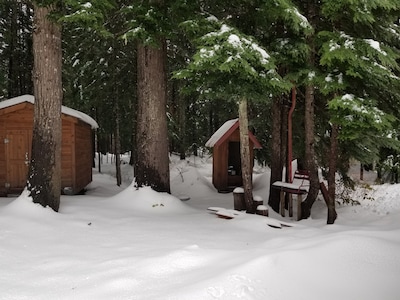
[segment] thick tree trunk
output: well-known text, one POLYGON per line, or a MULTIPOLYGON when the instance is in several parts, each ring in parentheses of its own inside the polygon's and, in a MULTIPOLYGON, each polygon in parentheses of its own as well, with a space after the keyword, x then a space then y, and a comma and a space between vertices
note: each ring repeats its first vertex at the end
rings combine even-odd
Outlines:
POLYGON ((239 106, 239 120, 240 142, 241 168, 244 193, 244 197, 246 206, 246 213, 255 213, 253 204, 252 183, 252 167, 250 153, 250 147, 249 143, 247 107, 247 99, 241 99, 239 106))
POLYGON ((273 99, 271 114, 272 122, 271 145, 271 166, 270 189, 269 199, 268 203, 274 211, 279 212, 280 204, 280 190, 272 188, 272 184, 277 181, 282 181, 282 171, 284 163, 283 162, 286 152, 282 152, 282 132, 283 128, 286 128, 285 124, 282 119, 282 97, 277 97, 273 99))
POLYGON ((305 168, 309 171, 310 177, 310 188, 306 199, 302 204, 302 218, 306 219, 310 216, 311 212, 311 208, 315 201, 318 195, 319 191, 319 182, 317 166, 315 160, 315 141, 314 106, 314 93, 315 89, 313 85, 306 86, 305 101, 305 168))
POLYGON ((32 153, 28 179, 27 187, 35 203, 39 203, 43 206, 50 206, 53 210, 58 211, 60 202, 61 184, 61 116, 62 94, 62 78, 61 74, 62 66, 61 35, 61 31, 59 26, 48 18, 49 13, 52 11, 52 7, 41 7, 35 6, 35 15, 34 19, 35 29, 33 35, 34 61, 34 94, 35 98, 33 134, 32 145, 32 153))
POLYGON ((168 149, 168 141, 166 111, 166 74, 165 70, 166 56, 166 52, 165 41, 160 41, 159 48, 156 48, 139 44, 137 49, 138 73, 138 100, 137 133, 137 158, 135 172, 136 183, 138 187, 145 186, 150 186, 155 190, 159 192, 170 192, 169 162, 168 149))
POLYGON ((327 201, 328 211, 327 224, 333 224, 337 217, 337 214, 335 208, 336 183, 335 179, 337 162, 338 156, 338 125, 333 124, 331 129, 330 146, 329 164, 328 179, 328 197, 327 201))

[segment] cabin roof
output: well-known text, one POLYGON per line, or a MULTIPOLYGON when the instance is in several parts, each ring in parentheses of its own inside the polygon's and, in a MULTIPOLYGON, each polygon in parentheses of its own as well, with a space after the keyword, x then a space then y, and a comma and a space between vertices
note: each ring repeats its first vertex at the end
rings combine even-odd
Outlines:
MULTIPOLYGON (((62 106, 62 113, 76 118, 88 124, 94 129, 98 128, 99 127, 97 122, 92 118, 88 115, 80 111, 64 106, 62 106)), ((0 101, 0 109, 6 108, 26 102, 33 104, 34 104, 34 96, 30 95, 24 95, 2 101, 0 101)))
MULTIPOLYGON (((219 146, 221 144, 239 127, 239 122, 238 118, 230 120, 229 120, 224 123, 210 138, 206 143, 206 146, 209 147, 219 146)), ((259 149, 263 148, 262 147, 261 145, 254 135, 249 131, 249 137, 252 142, 253 142, 254 148, 259 149)))

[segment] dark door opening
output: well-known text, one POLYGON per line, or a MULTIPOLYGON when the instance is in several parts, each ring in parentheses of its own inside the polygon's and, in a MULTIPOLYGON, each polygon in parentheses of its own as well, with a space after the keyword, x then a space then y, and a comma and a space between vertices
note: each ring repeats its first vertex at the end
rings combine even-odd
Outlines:
POLYGON ((228 174, 233 176, 237 175, 241 175, 241 168, 240 147, 240 142, 229 142, 228 167, 228 174))

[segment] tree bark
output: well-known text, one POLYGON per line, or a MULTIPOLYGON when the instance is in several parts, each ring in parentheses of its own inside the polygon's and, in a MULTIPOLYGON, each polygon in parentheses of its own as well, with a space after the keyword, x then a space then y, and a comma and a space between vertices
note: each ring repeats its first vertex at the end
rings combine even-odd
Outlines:
POLYGON ((139 187, 146 186, 151 186, 155 191, 162 192, 170 192, 169 160, 168 151, 168 140, 166 110, 167 93, 166 92, 166 73, 165 69, 166 57, 166 48, 164 40, 160 40, 158 48, 148 46, 139 43, 137 48, 138 74, 138 99, 137 134, 137 158, 135 172, 136 185, 139 187))
POLYGON ((280 190, 272 188, 272 184, 277 181, 282 181, 282 170, 284 165, 283 161, 285 157, 286 151, 282 152, 282 132, 283 128, 286 128, 285 124, 282 119, 282 97, 277 97, 273 99, 271 114, 272 122, 271 145, 271 168, 270 187, 270 191, 268 203, 274 211, 279 213, 280 203, 280 190))
POLYGON ((182 95, 177 95, 178 99, 179 99, 178 104, 178 116, 179 123, 178 121, 179 127, 179 146, 180 159, 182 160, 186 159, 186 107, 186 102, 182 95))
POLYGON ((328 203, 327 201, 328 211, 327 224, 333 224, 337 217, 337 214, 335 209, 335 205, 336 185, 335 178, 337 166, 338 152, 338 136, 339 134, 338 125, 332 124, 331 130, 330 145, 329 165, 328 178, 328 203))
POLYGON ((305 101, 305 168, 309 171, 310 179, 310 188, 306 199, 302 204, 302 218, 304 219, 308 218, 311 214, 311 208, 315 201, 318 195, 319 191, 319 184, 318 171, 317 166, 315 160, 315 136, 314 98, 314 94, 315 90, 314 86, 310 84, 306 86, 305 101))
POLYGON ((53 8, 52 6, 42 7, 35 5, 33 42, 34 54, 34 74, 33 72, 35 101, 34 110, 34 119, 31 160, 27 184, 27 188, 35 203, 39 203, 43 206, 50 206, 53 210, 58 211, 60 202, 61 184, 61 131, 62 79, 61 73, 62 69, 61 30, 59 25, 51 21, 48 17, 53 8))
POLYGON ((249 142, 247 108, 247 101, 245 98, 240 100, 239 105, 239 120, 240 142, 240 149, 241 161, 242 177, 244 193, 244 197, 246 206, 246 212, 254 214, 255 212, 253 204, 252 183, 252 167, 250 153, 250 147, 249 142))
MULTIPOLYGON (((305 168, 309 171, 310 181, 310 188, 306 199, 302 204, 302 218, 305 219, 311 215, 311 208, 315 201, 318 195, 320 186, 319 185, 318 170, 315 158, 316 158, 315 151, 315 118, 314 114, 315 96, 315 87, 313 82, 308 82, 305 88, 305 168)), ((306 8, 307 15, 306 16, 312 25, 315 25, 318 21, 317 11, 318 3, 316 0, 306 2, 307 7, 306 8)), ((308 59, 309 67, 312 69, 316 64, 316 54, 315 37, 312 35, 308 37, 308 44, 310 49, 310 53, 308 59)))
POLYGON ((120 157, 121 151, 120 128, 120 117, 118 100, 116 98, 118 94, 119 93, 115 93, 114 95, 115 99, 114 105, 115 125, 115 153, 116 159, 115 163, 116 169, 116 174, 117 186, 120 186, 122 182, 121 165, 121 161, 120 157))
POLYGON ((20 49, 19 51, 17 43, 18 35, 17 19, 18 11, 17 7, 18 3, 15 1, 11 1, 10 4, 11 13, 10 20, 10 27, 9 50, 10 53, 8 61, 8 97, 11 98, 20 95, 18 89, 18 71, 17 64, 20 59, 18 56, 20 49))
POLYGON ((31 4, 28 2, 24 3, 23 1, 9 1, 6 4, 4 14, 1 18, 4 18, 6 29, 3 39, 6 46, 3 52, 6 53, 7 61, 7 94, 8 98, 19 96, 25 94, 33 94, 32 75, 33 62, 32 43, 32 35, 31 33, 32 27, 31 4))

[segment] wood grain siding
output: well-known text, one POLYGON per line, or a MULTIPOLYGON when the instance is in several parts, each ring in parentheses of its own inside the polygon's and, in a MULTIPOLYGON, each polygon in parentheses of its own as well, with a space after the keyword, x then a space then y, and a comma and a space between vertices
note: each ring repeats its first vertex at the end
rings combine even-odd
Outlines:
MULTIPOLYGON (((236 120, 229 120, 222 125, 213 135, 205 145, 209 147, 213 147, 213 175, 212 180, 213 184, 218 191, 230 191, 233 187, 242 185, 241 163, 240 150, 240 134, 238 121, 236 120)), ((254 163, 254 148, 261 148, 260 144, 252 133, 249 130, 249 145, 250 149, 249 153, 250 159, 250 167, 252 170, 254 163)))
POLYGON ((92 141, 92 132, 91 128, 87 123, 79 122, 75 127, 76 128, 75 135, 75 161, 77 169, 82 170, 81 172, 77 172, 76 176, 77 188, 82 189, 88 184, 92 181, 92 166, 93 162, 92 141))
POLYGON ((213 183, 216 188, 222 190, 227 188, 228 184, 227 172, 228 168, 228 162, 227 158, 228 152, 228 142, 227 144, 226 142, 217 147, 214 147, 213 154, 213 183))
MULTIPOLYGON (((87 185, 92 181, 92 161, 93 157, 92 142, 92 130, 90 125, 70 115, 62 114, 62 123, 61 176, 62 188, 72 188, 72 193, 78 193, 87 185)), ((21 103, 0 109, 0 196, 6 193, 5 185, 11 175, 22 172, 13 172, 8 164, 7 155, 15 153, 23 153, 22 163, 25 163, 25 152, 31 153, 33 119, 33 104, 26 102, 21 103), (5 144, 4 142, 8 136, 12 136, 14 140, 17 138, 21 142, 23 136, 27 136, 27 143, 26 149, 21 150, 21 143, 19 144, 19 148, 14 150, 6 147, 12 147, 12 142, 5 144)), ((18 188, 13 190, 15 192, 18 188)))
POLYGON ((62 128, 62 150, 61 157, 62 155, 61 166, 62 171, 61 176, 62 187, 74 187, 75 180, 74 179, 74 164, 73 160, 74 152, 74 137, 73 132, 74 128, 73 123, 63 117, 62 128))
POLYGON ((5 154, 5 145, 4 141, 5 137, 4 120, 0 120, 0 195, 3 193, 5 193, 5 177, 6 173, 5 154))

